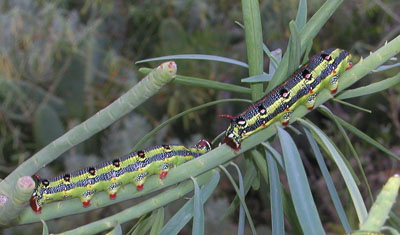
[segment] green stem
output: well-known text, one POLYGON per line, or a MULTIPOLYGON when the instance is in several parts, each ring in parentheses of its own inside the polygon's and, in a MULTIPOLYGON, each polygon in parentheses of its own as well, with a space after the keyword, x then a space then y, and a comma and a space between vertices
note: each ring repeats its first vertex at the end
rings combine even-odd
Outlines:
MULTIPOLYGON (((79 234, 95 234, 112 228, 117 225, 139 217, 144 214, 150 212, 175 200, 182 197, 193 190, 194 187, 192 181, 187 181, 167 191, 165 191, 153 197, 134 206, 124 210, 114 215, 80 227, 79 228, 67 231, 61 234, 65 235, 72 234, 76 235, 79 234)), ((217 173, 217 169, 206 173, 198 177, 197 178, 197 182, 202 185, 206 183, 210 180, 213 175, 217 173)))
MULTIPOLYGON (((245 33, 247 53, 249 69, 249 76, 259 75, 263 73, 263 46, 262 35, 261 18, 260 13, 259 4, 258 0, 242 0, 243 16, 245 29, 245 33)), ((257 83, 253 83, 250 85, 252 92, 252 99, 253 101, 257 100, 262 97, 263 93, 263 85, 262 81, 257 83)))
MULTIPOLYGON (((12 195, 9 189, 16 184, 18 178, 25 176, 30 176, 49 163, 54 160, 66 151, 87 139, 93 135, 104 129, 129 112, 145 101, 154 94, 175 77, 176 73, 176 66, 175 62, 166 62, 159 66, 127 92, 111 104, 84 122, 77 126, 58 138, 28 159, 9 175, 0 183, 0 195, 4 195, 10 198, 12 195)), ((6 216, 1 211, 0 212, 0 217, 6 216)))

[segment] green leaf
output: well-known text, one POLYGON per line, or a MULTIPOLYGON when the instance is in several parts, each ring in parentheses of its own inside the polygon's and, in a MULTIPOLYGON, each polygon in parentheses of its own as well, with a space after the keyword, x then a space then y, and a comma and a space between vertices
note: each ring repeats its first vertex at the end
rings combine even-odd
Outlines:
POLYGON ((295 208, 304 234, 326 234, 322 226, 314 200, 312 196, 311 191, 300 155, 293 140, 287 132, 278 126, 278 133, 283 153, 286 172, 290 190, 295 208))
POLYGON ((157 209, 155 213, 153 212, 152 218, 153 216, 152 222, 152 226, 150 231, 150 235, 158 235, 163 226, 164 222, 164 207, 159 207, 161 208, 157 209))
MULTIPOLYGON (((325 2, 319 9, 310 19, 307 23, 302 29, 300 35, 300 41, 301 39, 300 48, 302 48, 299 54, 303 53, 307 45, 309 45, 309 41, 312 41, 314 37, 318 34, 320 30, 330 17, 340 5, 344 0, 331 0, 325 2)), ((278 67, 265 92, 268 92, 284 81, 287 77, 289 64, 289 53, 286 52, 283 57, 278 67)))
POLYGON ((394 63, 396 64, 388 65, 384 65, 380 66, 374 70, 372 71, 375 72, 379 72, 383 71, 397 67, 399 67, 400 65, 400 63, 394 63))
POLYGON ((349 191, 359 219, 360 223, 363 223, 367 217, 367 212, 364 201, 358 188, 349 170, 344 162, 342 158, 336 149, 331 143, 327 136, 321 131, 317 128, 311 123, 301 119, 298 119, 302 125, 307 127, 313 134, 318 136, 322 141, 332 158, 335 162, 344 180, 349 191))
POLYGON ((336 98, 332 98, 332 100, 339 103, 350 107, 364 112, 371 113, 372 113, 372 111, 367 109, 365 109, 359 106, 346 102, 336 98))
MULTIPOLYGON (((192 198, 188 201, 187 201, 183 207, 167 222, 160 232, 160 235, 169 235, 178 234, 181 229, 190 221, 193 216, 193 210, 194 206, 193 203, 194 199, 192 198)), ((203 205, 211 195, 214 190, 218 184, 220 177, 220 173, 216 172, 209 181, 200 191, 202 201, 203 205)))
POLYGON ((142 235, 147 234, 150 229, 151 229, 153 221, 153 217, 154 211, 152 213, 148 213, 140 218, 138 222, 135 224, 131 230, 134 230, 129 234, 142 235))
MULTIPOLYGON (((244 235, 245 223, 245 216, 244 209, 243 205, 240 205, 239 214, 238 233, 238 235, 244 235)), ((230 164, 234 166, 236 168, 238 175, 239 185, 240 193, 241 197, 245 197, 244 191, 243 178, 241 172, 239 168, 235 163, 231 162, 230 164)))
POLYGON ((271 79, 272 75, 268 74, 260 74, 262 75, 257 75, 241 79, 241 82, 245 83, 262 82, 267 82, 271 79))
POLYGON ((200 235, 204 234, 204 211, 203 204, 201 199, 200 188, 195 178, 191 177, 194 186, 193 209, 194 210, 193 217, 193 227, 192 234, 195 235, 200 235))
POLYGON ((118 223, 113 229, 106 234, 107 235, 121 235, 123 234, 122 231, 121 225, 118 223))
POLYGON ((269 74, 272 75, 274 74, 281 60, 282 56, 282 50, 278 48, 278 49, 275 50, 271 52, 271 58, 274 58, 275 60, 270 59, 269 66, 269 74), (276 63, 275 61, 276 59, 276 63))
POLYGON ((265 155, 268 165, 268 169, 270 184, 271 207, 272 223, 272 234, 285 234, 284 221, 283 211, 282 196, 281 187, 277 165, 274 159, 269 151, 265 150, 265 155))
POLYGON ((248 68, 248 65, 246 63, 236 60, 224 57, 214 55, 198 54, 181 54, 177 55, 172 55, 159 57, 148 59, 137 61, 136 64, 148 62, 164 60, 170 60, 175 59, 173 60, 183 59, 200 60, 215 61, 220 62, 227 63, 243 67, 248 68))
POLYGON ((360 138, 374 146, 379 149, 383 152, 387 154, 394 159, 398 161, 400 161, 400 157, 399 157, 392 152, 381 144, 376 141, 358 129, 352 125, 348 123, 339 117, 333 114, 332 114, 335 119, 344 127, 351 132, 360 138))
POLYGON ((314 153, 316 159, 320 168, 328 189, 330 195, 334 205, 337 213, 345 231, 348 235, 351 231, 351 229, 348 220, 341 202, 337 191, 335 187, 332 179, 330 175, 327 167, 324 160, 319 148, 316 142, 307 128, 303 127, 304 130, 306 134, 308 141, 310 144, 314 153))
MULTIPOLYGON (((250 159, 251 156, 247 151, 245 154, 246 168, 246 172, 244 178, 244 195, 248 195, 247 194, 250 189, 252 185, 252 182, 256 179, 257 175, 257 170, 255 165, 250 159), (246 156, 249 155, 250 155, 250 156, 246 156)), ((240 200, 238 196, 236 195, 230 206, 221 218, 221 221, 225 219, 231 214, 235 211, 235 210, 240 204, 240 200)))
POLYGON ((356 161, 361 173, 363 179, 367 187, 370 197, 371 201, 373 202, 374 200, 371 189, 366 176, 359 157, 344 129, 337 120, 333 117, 333 114, 326 106, 322 105, 318 107, 318 111, 322 112, 332 120, 333 120, 341 133, 344 139, 350 150, 356 161))
POLYGON ((295 72, 298 68, 300 64, 300 59, 302 51, 300 42, 300 38, 298 29, 295 22, 291 21, 289 24, 290 31, 291 35, 289 41, 289 45, 288 49, 289 53, 289 57, 288 64, 289 62, 287 76, 289 76, 295 72))
POLYGON ((49 235, 48 227, 45 221, 43 220, 41 220, 42 224, 43 224, 43 228, 42 233, 44 235, 49 235))
POLYGON ((270 74, 273 74, 275 70, 278 66, 282 55, 282 51, 280 49, 274 50, 276 51, 271 52, 267 46, 263 43, 263 50, 266 55, 267 55, 270 60, 269 66, 269 70, 270 74))
POLYGON ((272 155, 279 164, 279 165, 281 168, 281 169, 285 170, 285 168, 281 154, 272 147, 269 142, 265 142, 267 143, 261 143, 272 155))
POLYGON ((236 191, 236 195, 239 197, 241 204, 243 207, 251 229, 253 234, 257 234, 254 224, 249 211, 245 202, 244 198, 241 196, 240 191, 233 178, 230 174, 226 169, 226 168, 221 165, 219 167, 223 170, 226 176, 227 176, 235 190, 236 191))
POLYGON ((300 0, 299 3, 298 9, 295 22, 296 22, 297 27, 300 31, 303 28, 306 23, 307 19, 307 0, 300 0))
POLYGON ((346 99, 363 96, 370 94, 372 94, 393 87, 399 83, 400 83, 400 73, 398 73, 398 74, 390 78, 365 86, 354 89, 352 89, 344 91, 337 96, 337 99, 346 99))

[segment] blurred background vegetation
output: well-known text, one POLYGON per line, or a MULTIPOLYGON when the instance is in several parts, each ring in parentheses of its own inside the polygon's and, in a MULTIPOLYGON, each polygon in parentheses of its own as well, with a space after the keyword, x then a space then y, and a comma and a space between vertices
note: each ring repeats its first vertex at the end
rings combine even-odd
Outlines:
MULTIPOLYGON (((134 62, 142 59, 175 54, 211 54, 247 61, 243 31, 234 21, 242 22, 241 1, 139 0, 89 1, 67 0, 2 0, 0 6, 0 178, 4 178, 22 162, 48 143, 110 103, 143 77, 134 62)), ((52 176, 63 171, 70 171, 127 153, 141 137, 167 118, 187 109, 214 100, 224 98, 238 98, 237 94, 172 84, 133 113, 128 115, 109 128, 73 149, 38 173, 44 176, 52 176)), ((311 54, 328 47, 340 47, 350 51, 357 60, 399 34, 400 30, 400 2, 395 0, 346 0, 315 38, 311 54)), ((355 111, 331 101, 327 104, 334 112, 392 150, 395 154, 400 155, 400 89, 398 86, 386 91, 350 101, 371 110, 372 114, 355 111)), ((212 139, 227 127, 227 121, 217 117, 220 113, 234 114, 243 109, 245 105, 224 104, 217 107, 192 113, 165 128, 147 144, 174 143, 192 144, 201 137, 212 139)), ((269 0, 260 2, 264 41, 270 49, 286 48, 289 36, 288 22, 296 16, 298 0, 283 1, 269 0)), ((373 147, 356 138, 351 138, 360 156, 373 192, 377 193, 387 179, 399 168, 399 164, 373 147)), ((248 76, 246 69, 219 63, 200 61, 178 61, 178 74, 238 84, 240 79, 248 76)), ((328 231, 337 232, 341 227, 329 198, 319 170, 315 170, 316 162, 308 150, 303 150, 303 159, 322 221, 328 231)), ((207 234, 215 234, 224 227, 225 234, 235 233, 236 224, 234 216, 220 223, 218 219, 227 207, 235 194, 229 183, 223 180, 213 197, 206 205, 207 234)), ((261 185, 260 191, 250 191, 247 197, 248 206, 259 231, 268 231, 270 223, 270 206, 259 199, 267 197, 269 189, 261 185)), ((135 201, 114 205, 111 209, 102 209, 83 215, 64 218, 47 223, 54 233, 115 213, 135 201)), ((307 116, 324 129, 347 156, 350 152, 335 127, 316 111, 307 116)), ((393 69, 366 77, 360 83, 367 84, 395 75, 400 69, 393 69)), ((347 192, 343 190, 341 197, 351 220, 356 218, 347 192)), ((309 16, 325 1, 308 0, 309 16)), ((338 173, 332 170, 337 189, 345 189, 338 173)), ((368 207, 371 206, 366 186, 359 184, 368 207)), ((5 234, 24 233, 23 227, 4 230, 5 234)), ((182 202, 176 202, 169 207, 172 214, 182 202)), ((37 232, 41 232, 41 225, 37 224, 37 232)), ((399 204, 393 210, 400 212, 399 204)), ((156 63, 143 66, 154 67, 156 63)), ((357 164, 350 159, 355 169, 357 164)), ((298 143, 305 141, 298 138, 298 143)))

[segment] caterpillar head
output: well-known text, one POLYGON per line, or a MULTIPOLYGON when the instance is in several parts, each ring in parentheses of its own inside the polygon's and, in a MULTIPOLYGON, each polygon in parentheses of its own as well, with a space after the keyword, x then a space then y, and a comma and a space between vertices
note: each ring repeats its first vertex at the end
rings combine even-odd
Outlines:
POLYGON ((203 139, 199 141, 195 146, 195 148, 199 150, 200 152, 205 153, 211 150, 211 145, 207 140, 203 139))
POLYGON ((42 179, 37 175, 35 173, 34 178, 35 179, 37 185, 34 191, 30 200, 30 205, 32 209, 35 213, 40 213, 42 209, 43 188, 48 186, 49 185, 49 181, 45 179, 42 179))
POLYGON ((243 138, 245 138, 245 129, 247 125, 245 119, 239 116, 232 119, 230 124, 227 130, 226 131, 224 141, 225 143, 236 151, 240 150, 240 144, 243 138))

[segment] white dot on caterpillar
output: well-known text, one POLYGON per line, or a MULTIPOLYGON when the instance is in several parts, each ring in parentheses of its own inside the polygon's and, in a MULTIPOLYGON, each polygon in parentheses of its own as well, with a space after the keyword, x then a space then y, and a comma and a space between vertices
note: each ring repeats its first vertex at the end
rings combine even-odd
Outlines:
POLYGON ((231 132, 228 136, 229 138, 233 138, 234 136, 233 132, 232 134, 231 132))

